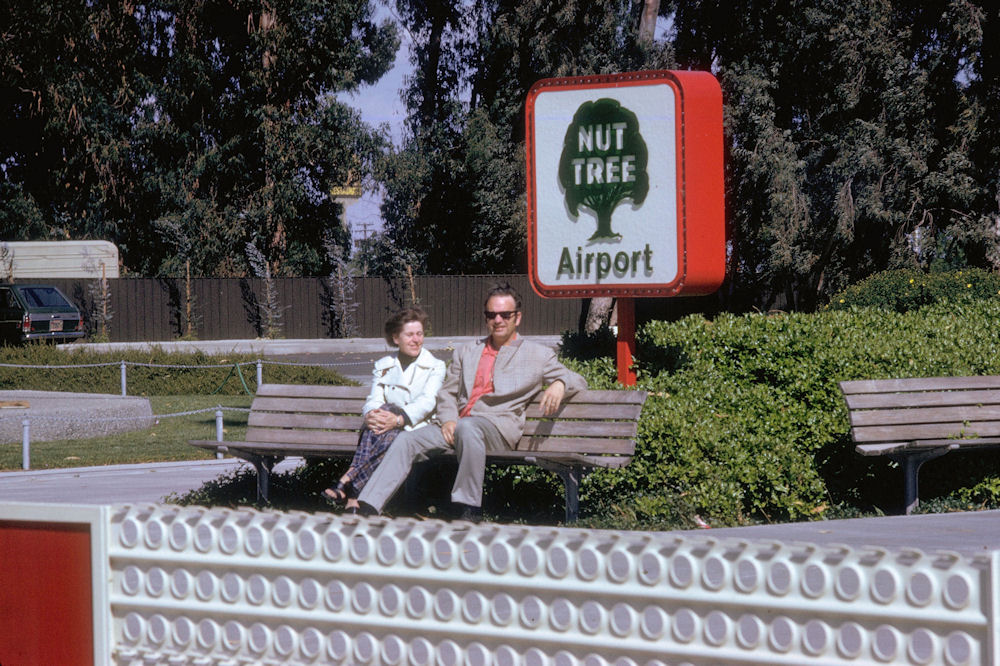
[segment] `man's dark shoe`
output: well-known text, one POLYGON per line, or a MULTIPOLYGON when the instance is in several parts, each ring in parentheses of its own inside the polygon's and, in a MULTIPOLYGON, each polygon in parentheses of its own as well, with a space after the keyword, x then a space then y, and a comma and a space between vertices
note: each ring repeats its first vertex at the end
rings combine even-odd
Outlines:
POLYGON ((377 510, 371 505, 365 502, 359 502, 359 506, 350 511, 351 514, 366 517, 371 517, 380 515, 378 510, 377 510))
POLYGON ((482 520, 482 511, 481 507, 464 504, 455 502, 453 505, 453 519, 457 521, 464 521, 474 523, 480 523, 482 520))

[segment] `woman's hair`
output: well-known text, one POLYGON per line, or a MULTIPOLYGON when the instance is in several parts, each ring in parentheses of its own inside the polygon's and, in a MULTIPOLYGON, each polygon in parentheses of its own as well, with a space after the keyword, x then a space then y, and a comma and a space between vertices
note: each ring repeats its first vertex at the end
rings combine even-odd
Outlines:
POLYGON ((396 346, 392 338, 401 332, 405 324, 416 321, 420 323, 426 333, 430 327, 430 321, 428 316, 423 310, 418 307, 412 307, 403 309, 390 317, 385 323, 384 329, 385 333, 385 338, 389 345, 396 346))

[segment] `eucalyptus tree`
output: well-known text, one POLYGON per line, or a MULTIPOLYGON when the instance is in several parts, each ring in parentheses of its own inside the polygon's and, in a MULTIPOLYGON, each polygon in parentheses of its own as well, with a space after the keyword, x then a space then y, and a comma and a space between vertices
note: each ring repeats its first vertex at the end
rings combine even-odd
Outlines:
POLYGON ((449 13, 450 21, 441 41, 447 56, 436 60, 429 55, 436 47, 426 23, 411 23, 409 32, 413 35, 416 73, 407 96, 409 112, 407 142, 387 163, 384 177, 388 192, 383 210, 387 233, 397 246, 413 251, 420 259, 420 268, 427 272, 456 273, 506 273, 526 270, 526 224, 524 154, 524 103, 529 87, 542 78, 670 67, 673 63, 669 46, 661 42, 646 44, 638 41, 639 19, 645 4, 628 0, 605 2, 598 11, 587 2, 543 0, 493 0, 474 3, 442 3, 462 11, 449 13), (421 70, 421 64, 439 63, 438 87, 432 90, 422 84, 435 78, 421 70), (428 116, 421 105, 428 96, 437 96, 436 115, 428 116))
POLYGON ((120 244, 126 270, 148 274, 178 274, 189 260, 195 274, 245 275, 249 268, 241 248, 254 242, 275 275, 324 274, 328 268, 322 241, 327 231, 348 242, 339 207, 329 195, 330 188, 364 178, 385 144, 379 135, 362 124, 358 112, 340 103, 335 94, 377 81, 392 63, 399 42, 393 24, 375 22, 370 0, 165 0, 121 4, 12 0, 0 7, 0 68, 4 93, 1 108, 9 129, 0 140, 0 226, 9 238, 106 238, 120 244))
POLYGON ((976 202, 983 185, 971 157, 985 117, 973 91, 982 59, 984 3, 944 0, 916 3, 883 0, 691 1, 677 2, 673 17, 678 58, 682 66, 715 70, 723 85, 728 147, 727 200, 733 235, 730 276, 734 307, 770 307, 781 296, 786 306, 810 308, 848 283, 884 268, 977 260, 986 228, 976 202))

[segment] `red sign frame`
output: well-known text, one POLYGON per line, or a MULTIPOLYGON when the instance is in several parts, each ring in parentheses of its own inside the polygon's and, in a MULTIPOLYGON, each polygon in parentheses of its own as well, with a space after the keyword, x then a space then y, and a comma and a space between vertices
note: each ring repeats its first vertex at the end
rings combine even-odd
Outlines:
POLYGON ((714 76, 707 72, 655 70, 617 74, 545 79, 535 83, 529 91, 526 102, 527 214, 529 280, 534 290, 542 297, 665 297, 708 294, 718 289, 725 277, 727 232, 725 221, 721 87, 714 76), (595 90, 595 96, 606 90, 630 86, 646 86, 666 84, 674 91, 675 106, 677 215, 676 223, 677 253, 677 276, 667 283, 605 284, 596 283, 553 284, 543 283, 538 270, 538 228, 546 222, 539 219, 536 183, 535 107, 539 96, 551 91, 576 90, 595 90))

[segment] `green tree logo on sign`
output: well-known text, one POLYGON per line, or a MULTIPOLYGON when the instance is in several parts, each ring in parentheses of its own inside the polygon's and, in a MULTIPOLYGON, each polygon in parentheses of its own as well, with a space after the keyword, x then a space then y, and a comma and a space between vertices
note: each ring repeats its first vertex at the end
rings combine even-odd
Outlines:
POLYGON ((648 151, 640 132, 637 116, 614 99, 603 98, 596 101, 586 102, 579 107, 566 133, 559 165, 559 177, 571 215, 577 218, 581 204, 597 215, 597 229, 589 240, 618 240, 622 236, 611 230, 611 217, 614 210, 624 199, 630 199, 635 206, 642 205, 648 192, 649 182, 647 171, 648 151))

